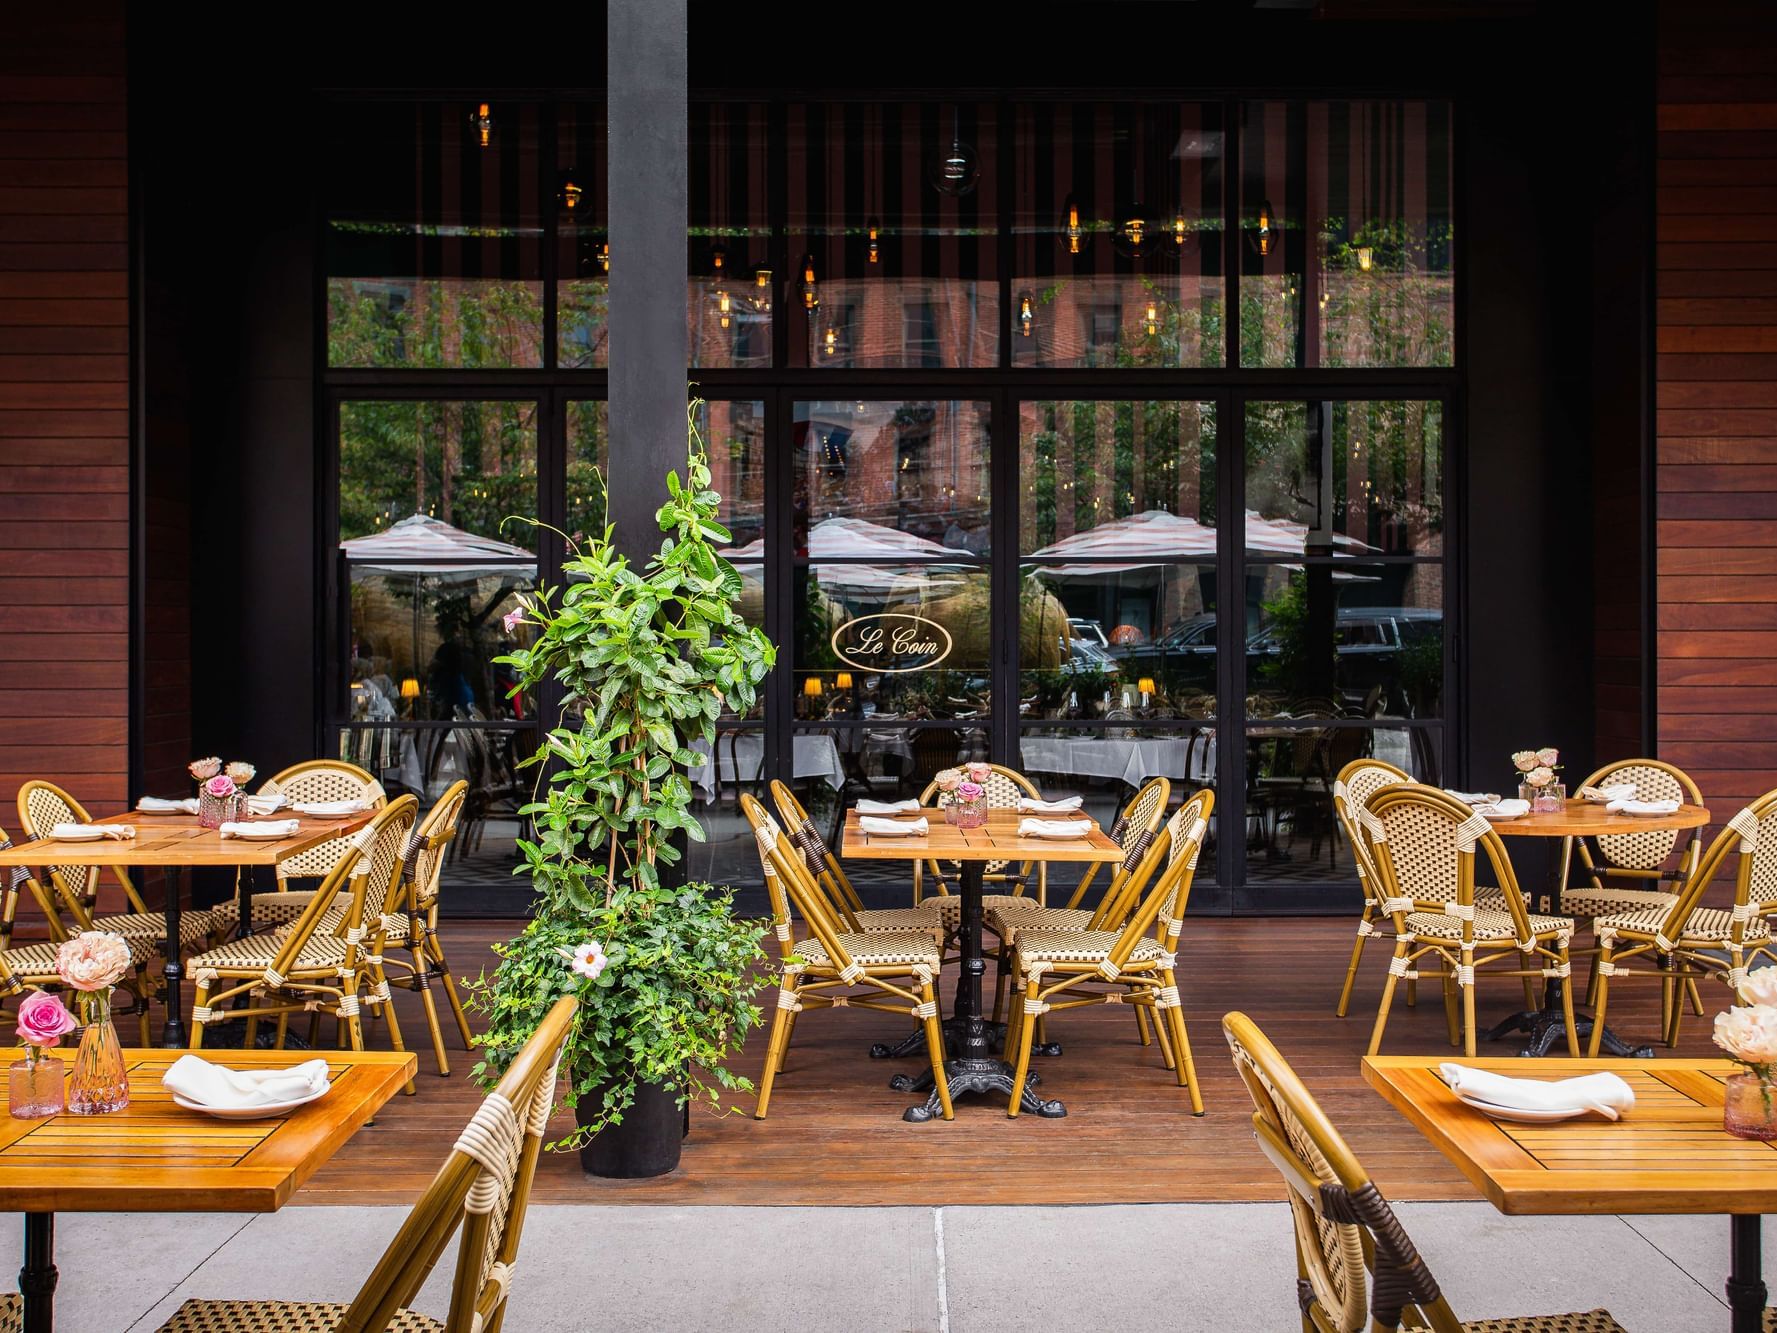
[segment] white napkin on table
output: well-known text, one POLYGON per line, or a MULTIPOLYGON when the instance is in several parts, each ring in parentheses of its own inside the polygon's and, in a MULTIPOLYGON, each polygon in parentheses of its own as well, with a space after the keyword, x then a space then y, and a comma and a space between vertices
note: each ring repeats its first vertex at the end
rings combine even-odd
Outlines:
POLYGON ((360 798, 326 802, 296 802, 290 807, 300 814, 321 817, 339 816, 363 812, 371 808, 370 801, 360 798))
POLYGON ((1490 819, 1507 819, 1525 816, 1530 812, 1530 803, 1526 800, 1518 798, 1508 798, 1474 806, 1474 812, 1490 819))
POLYGON ((1461 1096, 1503 1107, 1530 1111, 1586 1108, 1614 1120, 1634 1106, 1635 1096, 1629 1085, 1615 1073, 1603 1072, 1554 1081, 1521 1079, 1448 1062, 1439 1065, 1440 1076, 1461 1096))
POLYGON ((1581 786, 1579 794, 1586 802, 1608 804, 1615 802, 1633 799, 1636 794, 1636 784, 1626 782, 1601 786, 1581 786))
POLYGON ((1612 800, 1606 807, 1607 813, 1624 813, 1632 815, 1660 815, 1676 813, 1681 803, 1675 799, 1648 801, 1642 801, 1631 799, 1612 800))
POLYGON ((1445 788, 1445 792, 1457 800, 1472 806, 1490 805, 1498 803, 1502 798, 1498 793, 1467 792, 1445 788))
POLYGON ((921 808, 919 801, 914 798, 891 802, 862 799, 855 804, 860 815, 879 816, 888 816, 905 813, 917 813, 921 808))
POLYGON ((211 1063, 189 1053, 176 1060, 161 1078, 165 1088, 191 1102, 218 1109, 234 1109, 288 1102, 326 1091, 330 1086, 327 1063, 319 1058, 283 1069, 236 1070, 211 1063))
POLYGON ((50 835, 51 839, 82 839, 84 835, 93 831, 99 832, 105 839, 126 840, 136 837, 137 830, 133 825, 109 823, 103 824, 83 824, 74 822, 56 824, 51 830, 50 835))
POLYGON ((199 803, 196 797, 175 800, 150 796, 140 797, 136 805, 136 810, 147 813, 182 813, 195 815, 198 811, 199 803))
POLYGON ((1047 814, 1069 813, 1080 809, 1082 805, 1082 798, 1077 795, 1050 801, 1029 798, 1020 798, 1017 808, 1020 813, 1047 814))
POLYGON ((1084 819, 1067 821, 1025 818, 1020 820, 1017 831, 1018 836, 1058 839, 1076 839, 1088 836, 1094 827, 1092 821, 1084 819))
POLYGON ((928 832, 928 824, 925 818, 909 821, 878 818, 860 815, 859 825, 863 833, 880 836, 914 836, 923 835, 928 832))
POLYGON ((246 805, 249 812, 257 816, 268 815, 282 808, 287 802, 287 798, 280 790, 268 794, 250 795, 246 797, 246 805))
POLYGON ((223 838, 248 836, 279 837, 294 835, 300 828, 299 821, 293 819, 279 821, 225 822, 220 826, 219 835, 223 838))

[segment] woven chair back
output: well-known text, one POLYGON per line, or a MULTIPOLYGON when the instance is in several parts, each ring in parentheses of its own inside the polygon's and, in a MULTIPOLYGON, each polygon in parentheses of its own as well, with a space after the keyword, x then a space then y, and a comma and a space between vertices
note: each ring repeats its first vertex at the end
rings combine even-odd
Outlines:
MULTIPOLYGON (((1692 779, 1679 768, 1656 759, 1634 758, 1606 765, 1585 779, 1582 785, 1599 787, 1624 783, 1634 783, 1636 800, 1672 800, 1699 805, 1703 804, 1700 790, 1692 779)), ((1594 840, 1609 867, 1651 871, 1663 865, 1677 846, 1681 835, 1679 830, 1651 830, 1647 832, 1600 836, 1594 840)), ((1701 832, 1691 834, 1687 872, 1694 867, 1701 832)))
POLYGON ((1259 1148, 1284 1177, 1292 1216, 1298 1261, 1298 1298, 1306 1325, 1341 1333, 1398 1328, 1404 1312, 1416 1307, 1434 1333, 1460 1333, 1461 1326, 1386 1200, 1287 1062, 1250 1018, 1236 1011, 1223 1017, 1223 1030, 1236 1067, 1254 1103, 1253 1128, 1259 1148))
POLYGON ((554 1100, 562 1053, 576 1023, 578 1000, 571 995, 558 1000, 463 1131, 447 1159, 339 1324, 339 1333, 369 1333, 389 1327, 397 1311, 412 1302, 455 1231, 462 1229, 445 1328, 451 1333, 492 1333, 501 1326, 537 1165, 554 1100))
POLYGON ((1658 934, 1673 942, 1681 939, 1689 919, 1702 902, 1703 897, 1729 856, 1738 854, 1730 919, 1731 939, 1737 943, 1744 941, 1745 926, 1752 918, 1777 906, 1777 789, 1766 793, 1734 814, 1701 855, 1697 865, 1659 926, 1658 934))
POLYGON ((1332 789, 1335 814, 1352 850, 1353 860, 1367 904, 1377 896, 1379 882, 1368 834, 1361 817, 1373 795, 1384 787, 1412 781, 1411 776, 1403 770, 1379 760, 1364 757, 1347 764, 1337 774, 1332 789))
POLYGON ((377 812, 372 821, 345 840, 347 851, 337 859, 298 919, 279 937, 280 947, 274 970, 287 976, 323 919, 333 910, 338 891, 350 887, 352 897, 341 932, 354 944, 363 934, 365 920, 382 915, 402 872, 404 851, 417 818, 417 799, 408 793, 377 812))
MULTIPOLYGON (((11 929, 16 921, 21 890, 28 890, 45 916, 51 942, 59 943, 68 937, 68 932, 43 885, 22 865, 0 869, 0 918, 6 923, 9 942, 11 929)), ((0 826, 0 850, 11 849, 15 844, 4 828, 0 826)))
MULTIPOLYGON (((379 810, 387 804, 386 793, 380 782, 367 770, 341 760, 314 760, 292 765, 265 781, 258 790, 261 796, 282 792, 291 802, 327 802, 363 799, 379 810)), ((280 863, 275 871, 279 880, 324 876, 345 850, 346 838, 328 840, 280 863)))
POLYGON ((848 915, 850 928, 856 928, 855 913, 864 909, 862 900, 811 818, 787 784, 774 778, 768 786, 786 832, 800 849, 810 873, 818 879, 834 905, 848 915))
MULTIPOLYGON (((1139 898, 1140 888, 1132 883, 1160 832, 1171 787, 1170 781, 1164 778, 1148 779, 1125 806, 1107 833, 1124 849, 1124 859, 1113 864, 1109 881, 1087 926, 1091 930, 1115 929, 1121 924, 1130 907, 1139 898)), ((1068 903, 1069 908, 1079 907, 1103 863, 1093 863, 1087 870, 1068 903)))
POLYGON ((1110 952, 1110 961, 1120 967, 1150 930, 1158 930, 1160 941, 1169 950, 1176 943, 1203 841, 1207 834, 1207 817, 1213 805, 1213 795, 1205 789, 1183 803, 1162 828, 1136 876, 1137 891, 1151 881, 1153 885, 1130 914, 1110 952))
POLYGON ((1374 794, 1361 818, 1373 846, 1384 911, 1397 914, 1417 910, 1465 917, 1465 936, 1473 932, 1476 849, 1484 849, 1513 922, 1515 939, 1523 946, 1531 940, 1527 911, 1503 842, 1489 824, 1469 806, 1437 788, 1414 783, 1388 785, 1374 794))
POLYGON ((435 912, 441 888, 442 871, 449 844, 456 838, 468 788, 467 780, 459 779, 448 788, 414 830, 410 846, 404 858, 403 876, 408 910, 415 918, 435 912))
MULTIPOLYGON (((17 799, 22 826, 28 839, 46 838, 58 823, 90 823, 90 817, 75 799, 53 783, 32 779, 21 786, 17 799)), ((77 898, 83 905, 90 906, 96 895, 99 867, 51 864, 45 868, 64 897, 77 898)))
POLYGON ((757 798, 743 791, 738 798, 740 807, 753 833, 772 913, 774 935, 778 942, 780 956, 787 961, 793 952, 792 918, 787 893, 779 876, 772 853, 782 836, 782 829, 757 798))

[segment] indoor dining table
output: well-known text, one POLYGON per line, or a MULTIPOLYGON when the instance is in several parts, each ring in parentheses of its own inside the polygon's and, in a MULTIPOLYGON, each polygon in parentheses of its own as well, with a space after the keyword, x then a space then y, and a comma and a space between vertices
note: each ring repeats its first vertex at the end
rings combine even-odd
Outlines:
MULTIPOLYGON (((1665 830, 1681 831, 1705 826, 1711 817, 1706 807, 1682 803, 1674 813, 1643 816, 1609 812, 1603 804, 1572 798, 1559 811, 1528 814, 1514 819, 1491 820, 1492 829, 1503 838, 1573 838, 1643 833, 1665 830)), ((1565 1050, 1565 1021, 1561 999, 1562 978, 1548 977, 1541 1009, 1516 1013, 1491 1028, 1486 1038, 1493 1041, 1510 1032, 1527 1032, 1530 1038, 1522 1054, 1544 1056, 1559 1042, 1565 1050)), ((1547 914, 1559 911, 1565 857, 1557 855, 1543 890, 1525 894, 1530 911, 1547 914)), ((1600 1048, 1614 1056, 1651 1057, 1652 1047, 1631 1047, 1606 1026, 1600 1048)), ((1575 1014, 1576 1037, 1589 1037, 1593 1021, 1590 1016, 1575 1014)))
MULTIPOLYGON (((358 830, 374 819, 375 811, 330 817, 278 814, 267 819, 297 819, 298 831, 278 839, 222 838, 218 831, 201 827, 195 815, 129 812, 93 822, 131 825, 138 830, 135 838, 66 842, 47 837, 0 850, 0 867, 90 866, 178 870, 187 867, 223 867, 241 870, 237 887, 240 935, 249 934, 255 868, 273 867, 288 858, 358 830)), ((188 1045, 182 1013, 182 990, 180 875, 168 873, 163 910, 166 918, 165 964, 167 1017, 161 1043, 172 1049, 188 1045)))
MULTIPOLYGON (((982 889, 984 869, 989 862, 1041 861, 1087 863, 1121 861, 1125 850, 1095 824, 1086 837, 1068 840, 1019 836, 1020 814, 1010 810, 989 810, 985 825, 966 829, 947 823, 942 808, 918 811, 927 821, 928 833, 912 837, 865 833, 855 808, 847 811, 840 854, 847 859, 957 862, 959 869, 961 974, 957 982, 953 1016, 943 1024, 949 1054, 944 1066, 953 1101, 965 1093, 993 1093, 1002 1099, 1010 1098, 1015 1072, 1010 1064, 994 1055, 992 1025, 982 1017, 982 993, 985 964, 982 943, 982 889)), ((1032 1076, 1021 1091, 1021 1110, 1056 1119, 1067 1114, 1061 1101, 1039 1099, 1031 1089, 1032 1076)), ((904 1120, 924 1123, 940 1114, 940 1102, 934 1087, 923 1104, 906 1109, 904 1120)), ((898 1090, 923 1091, 931 1081, 930 1075, 898 1085, 898 1090)))
MULTIPOLYGON (((1757 1333, 1763 1326, 1766 1290, 1761 1273, 1761 1215, 1777 1209, 1777 1144, 1730 1137, 1723 1129, 1724 1080, 1740 1068, 1724 1059, 1582 1060, 1561 1057, 1536 1065, 1538 1071, 1562 1078, 1606 1070, 1623 1077, 1635 1094, 1635 1106, 1614 1123, 1590 1115, 1554 1123, 1522 1124, 1493 1119, 1457 1099, 1437 1071, 1445 1056, 1367 1056, 1362 1061, 1363 1078, 1468 1178, 1503 1215, 1655 1214, 1728 1214, 1730 1257, 1726 1288, 1732 1333, 1757 1333)), ((1509 1058, 1460 1061, 1464 1065, 1508 1075, 1522 1074, 1523 1062, 1509 1058)))
MULTIPOLYGON (((220 1119, 176 1105, 160 1078, 177 1057, 162 1050, 125 1049, 131 1100, 122 1110, 93 1116, 63 1113, 32 1121, 0 1116, 0 1210, 24 1213, 24 1263, 20 1273, 24 1333, 51 1333, 57 1272, 53 1257, 55 1214, 68 1212, 275 1212, 417 1072, 417 1057, 410 1052, 325 1052, 331 1085, 326 1095, 290 1111, 262 1119, 220 1119)), ((317 1057, 311 1051, 227 1051, 225 1064, 238 1069, 286 1068, 317 1057)), ((103 1281, 102 1260, 97 1271, 81 1273, 81 1281, 103 1281)))

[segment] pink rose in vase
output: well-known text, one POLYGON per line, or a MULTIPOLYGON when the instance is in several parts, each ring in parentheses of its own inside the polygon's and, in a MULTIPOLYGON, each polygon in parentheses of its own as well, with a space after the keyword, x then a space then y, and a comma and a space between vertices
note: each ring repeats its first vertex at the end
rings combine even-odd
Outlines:
POLYGON ((983 762, 971 762, 965 766, 966 777, 973 783, 984 785, 991 775, 992 770, 991 765, 983 762))
POLYGON ((985 787, 979 783, 965 779, 956 788, 957 814, 956 822, 959 827, 968 828, 979 827, 986 822, 986 812, 981 803, 985 793, 985 787))
POLYGON ((76 1030, 78 1023, 74 1016, 56 995, 42 991, 33 991, 20 1002, 15 1019, 18 1039, 38 1052, 56 1046, 61 1038, 76 1030))

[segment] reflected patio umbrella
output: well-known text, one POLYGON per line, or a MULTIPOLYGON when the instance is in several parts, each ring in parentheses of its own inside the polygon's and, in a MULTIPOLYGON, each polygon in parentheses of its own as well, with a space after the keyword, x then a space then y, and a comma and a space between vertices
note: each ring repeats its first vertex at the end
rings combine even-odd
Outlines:
MULTIPOLYGON (((1039 567, 1033 572, 1050 579, 1095 579, 1111 573, 1157 569, 1175 562, 1216 558, 1216 530, 1190 517, 1159 510, 1150 510, 1116 519, 1072 535, 1034 552, 1032 557, 1057 562, 1039 567)), ((1245 514, 1245 550, 1266 555, 1303 556, 1306 547, 1307 525, 1268 519, 1249 509, 1245 514)), ((1335 534, 1334 549, 1353 554, 1375 549, 1355 538, 1335 534)))
MULTIPOLYGON (((931 587, 932 561, 970 555, 927 538, 857 518, 836 516, 817 521, 808 531, 807 553, 822 592, 859 600, 882 600, 905 588, 908 578, 917 577, 924 587, 931 587), (900 566, 917 561, 921 568, 916 576, 900 566)), ((724 549, 719 553, 731 562, 762 561, 765 549, 762 537, 741 546, 724 549)), ((739 572, 744 581, 757 582, 764 578, 760 565, 742 565, 739 572)))

